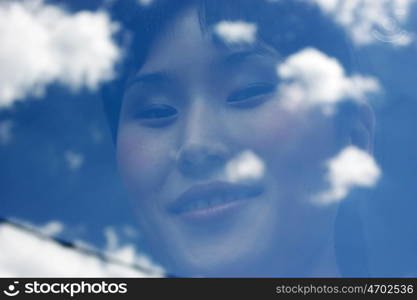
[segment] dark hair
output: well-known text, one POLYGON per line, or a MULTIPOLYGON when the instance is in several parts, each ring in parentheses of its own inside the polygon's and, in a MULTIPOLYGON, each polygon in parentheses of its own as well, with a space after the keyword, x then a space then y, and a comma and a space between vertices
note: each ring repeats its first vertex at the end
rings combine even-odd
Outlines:
POLYGON ((124 35, 119 36, 119 40, 128 40, 123 60, 118 67, 118 77, 110 83, 106 84, 102 90, 102 97, 104 101, 104 108, 114 140, 117 134, 117 126, 126 80, 132 72, 140 69, 147 57, 153 42, 178 13, 192 5, 197 6, 201 30, 205 31, 218 22, 224 20, 241 20, 258 24, 258 39, 278 51, 284 57, 294 53, 308 46, 314 47, 343 62, 346 69, 352 69, 352 54, 351 47, 343 30, 333 24, 331 20, 323 15, 318 6, 308 5, 301 1, 290 1, 242 0, 180 0, 176 1, 162 0, 157 0, 148 7, 141 7, 136 0, 117 1, 111 10, 112 16, 121 23, 124 35))

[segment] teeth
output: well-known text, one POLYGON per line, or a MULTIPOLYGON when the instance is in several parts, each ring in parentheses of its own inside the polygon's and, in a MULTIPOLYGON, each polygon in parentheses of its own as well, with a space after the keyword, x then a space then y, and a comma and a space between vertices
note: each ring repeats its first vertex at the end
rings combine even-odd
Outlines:
POLYGON ((237 194, 227 194, 206 199, 202 199, 190 202, 187 206, 183 208, 183 211, 201 210, 207 208, 212 207, 225 203, 229 203, 235 201, 239 199, 244 198, 245 194, 244 193, 241 193, 237 194))

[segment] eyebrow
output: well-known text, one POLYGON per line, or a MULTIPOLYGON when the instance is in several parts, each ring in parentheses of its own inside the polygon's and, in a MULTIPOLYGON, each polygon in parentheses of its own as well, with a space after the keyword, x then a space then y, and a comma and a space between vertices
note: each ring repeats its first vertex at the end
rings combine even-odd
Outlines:
POLYGON ((244 49, 240 49, 234 50, 230 48, 226 49, 230 53, 225 56, 222 60, 223 63, 227 65, 231 65, 243 63, 246 59, 252 56, 260 56, 268 58, 275 58, 280 59, 280 55, 275 50, 265 46, 257 44, 249 47, 245 47, 244 49))
POLYGON ((157 72, 142 74, 136 74, 129 79, 126 83, 125 88, 125 90, 130 88, 133 84, 138 83, 154 84, 168 79, 168 75, 164 72, 160 71, 161 72, 157 72))
MULTIPOLYGON (((262 56, 268 58, 275 58, 280 59, 279 53, 272 48, 259 43, 252 45, 244 45, 244 47, 239 46, 234 48, 228 45, 222 43, 228 53, 225 57, 221 59, 221 63, 225 65, 237 65, 243 63, 248 57, 255 56, 262 56)), ((128 79, 125 85, 125 90, 129 89, 134 83, 156 84, 169 79, 169 75, 164 71, 151 72, 153 73, 137 74, 133 75, 130 79, 128 79)))

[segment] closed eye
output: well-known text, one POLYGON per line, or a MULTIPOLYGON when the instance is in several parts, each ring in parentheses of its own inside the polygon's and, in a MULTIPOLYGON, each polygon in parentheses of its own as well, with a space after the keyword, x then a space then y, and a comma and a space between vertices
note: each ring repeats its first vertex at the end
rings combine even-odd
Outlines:
POLYGON ((171 106, 163 104, 153 104, 141 109, 136 115, 136 117, 143 125, 153 127, 162 127, 168 125, 175 120, 178 114, 177 109, 171 106))
POLYGON ((242 89, 236 91, 231 94, 226 100, 229 104, 244 107, 250 107, 255 106, 262 103, 265 98, 264 96, 271 94, 275 91, 275 85, 268 83, 255 83, 257 84, 252 84, 242 89))

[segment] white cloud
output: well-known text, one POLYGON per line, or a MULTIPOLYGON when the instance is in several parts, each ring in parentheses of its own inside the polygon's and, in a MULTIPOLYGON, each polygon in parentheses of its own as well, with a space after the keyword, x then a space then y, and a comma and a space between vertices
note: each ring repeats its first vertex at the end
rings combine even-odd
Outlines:
POLYGON ((329 15, 339 24, 346 28, 355 44, 360 46, 372 44, 378 41, 387 42, 397 46, 405 46, 410 44, 414 38, 412 34, 403 28, 407 21, 410 15, 410 9, 416 0, 318 0, 314 0, 325 13, 329 15))
POLYGON ((226 166, 226 179, 232 182, 237 182, 249 180, 255 180, 259 179, 264 175, 264 171, 265 167, 263 161, 255 154, 251 151, 243 151, 234 158, 229 161, 226 166))
POLYGON ((284 106, 291 110, 297 110, 305 108, 309 108, 316 105, 321 105, 325 112, 331 111, 333 107, 337 102, 348 99, 353 100, 363 100, 368 93, 377 92, 381 89, 378 82, 374 77, 367 77, 360 75, 347 76, 346 72, 337 59, 330 57, 316 49, 312 48, 307 48, 288 57, 283 63, 278 65, 277 70, 278 76, 285 81, 279 85, 279 89, 280 97, 284 106))
POLYGON ((15 123, 11 120, 5 120, 0 122, 0 145, 7 145, 11 142, 12 138, 12 131, 14 124, 15 123))
POLYGON ((368 153, 354 146, 349 146, 344 149, 335 157, 331 159, 326 163, 327 171, 326 179, 330 185, 330 189, 318 195, 314 200, 322 204, 327 204, 336 202, 346 197, 351 189, 355 187, 363 187, 370 188, 376 185, 382 173, 379 167, 372 156, 368 153))
POLYGON ((254 24, 242 21, 222 21, 217 23, 214 28, 214 32, 227 43, 233 44, 246 43, 253 43, 256 38, 257 26, 254 24))
POLYGON ((67 151, 64 155, 65 155, 65 159, 67 163, 68 167, 71 171, 75 171, 79 169, 80 169, 84 162, 84 157, 82 154, 71 151, 67 151))
POLYGON ((117 246, 118 242, 117 236, 115 232, 111 227, 107 227, 106 229, 105 227, 104 233, 106 238, 107 244, 106 248, 112 250, 116 249, 118 245, 117 246))
MULTIPOLYGON (((104 232, 106 239, 106 252, 110 257, 115 258, 128 264, 137 264, 141 266, 146 269, 153 270, 154 273, 163 274, 163 269, 159 266, 155 265, 150 259, 143 255, 138 255, 135 250, 135 247, 131 244, 122 244, 120 240, 120 235, 117 234, 114 228, 110 227, 107 227, 104 232)), ((133 230, 132 228, 129 229, 133 230)))
POLYGON ((94 12, 82 11, 72 14, 66 12, 59 7, 44 3, 40 0, 27 0, 25 1, 4 1, 0 3, 0 107, 9 107, 17 100, 21 100, 28 96, 41 96, 46 85, 56 81, 66 85, 74 90, 86 87, 92 90, 96 89, 100 82, 111 79, 114 74, 114 65, 120 54, 119 49, 112 39, 112 35, 117 31, 117 25, 111 22, 106 12, 94 12))
POLYGON ((106 262, 93 255, 86 254, 73 249, 64 247, 50 239, 37 236, 8 224, 0 224, 0 258, 0 277, 159 277, 163 276, 163 270, 159 267, 151 263, 147 257, 137 254, 133 245, 128 244, 115 247, 107 252, 108 256, 119 260, 127 264, 134 264, 142 266, 151 272, 143 272, 125 265, 112 262, 106 262))
POLYGON ((49 236, 53 236, 57 235, 63 231, 64 227, 61 222, 55 221, 51 221, 43 226, 39 227, 38 231, 45 235, 49 236))

